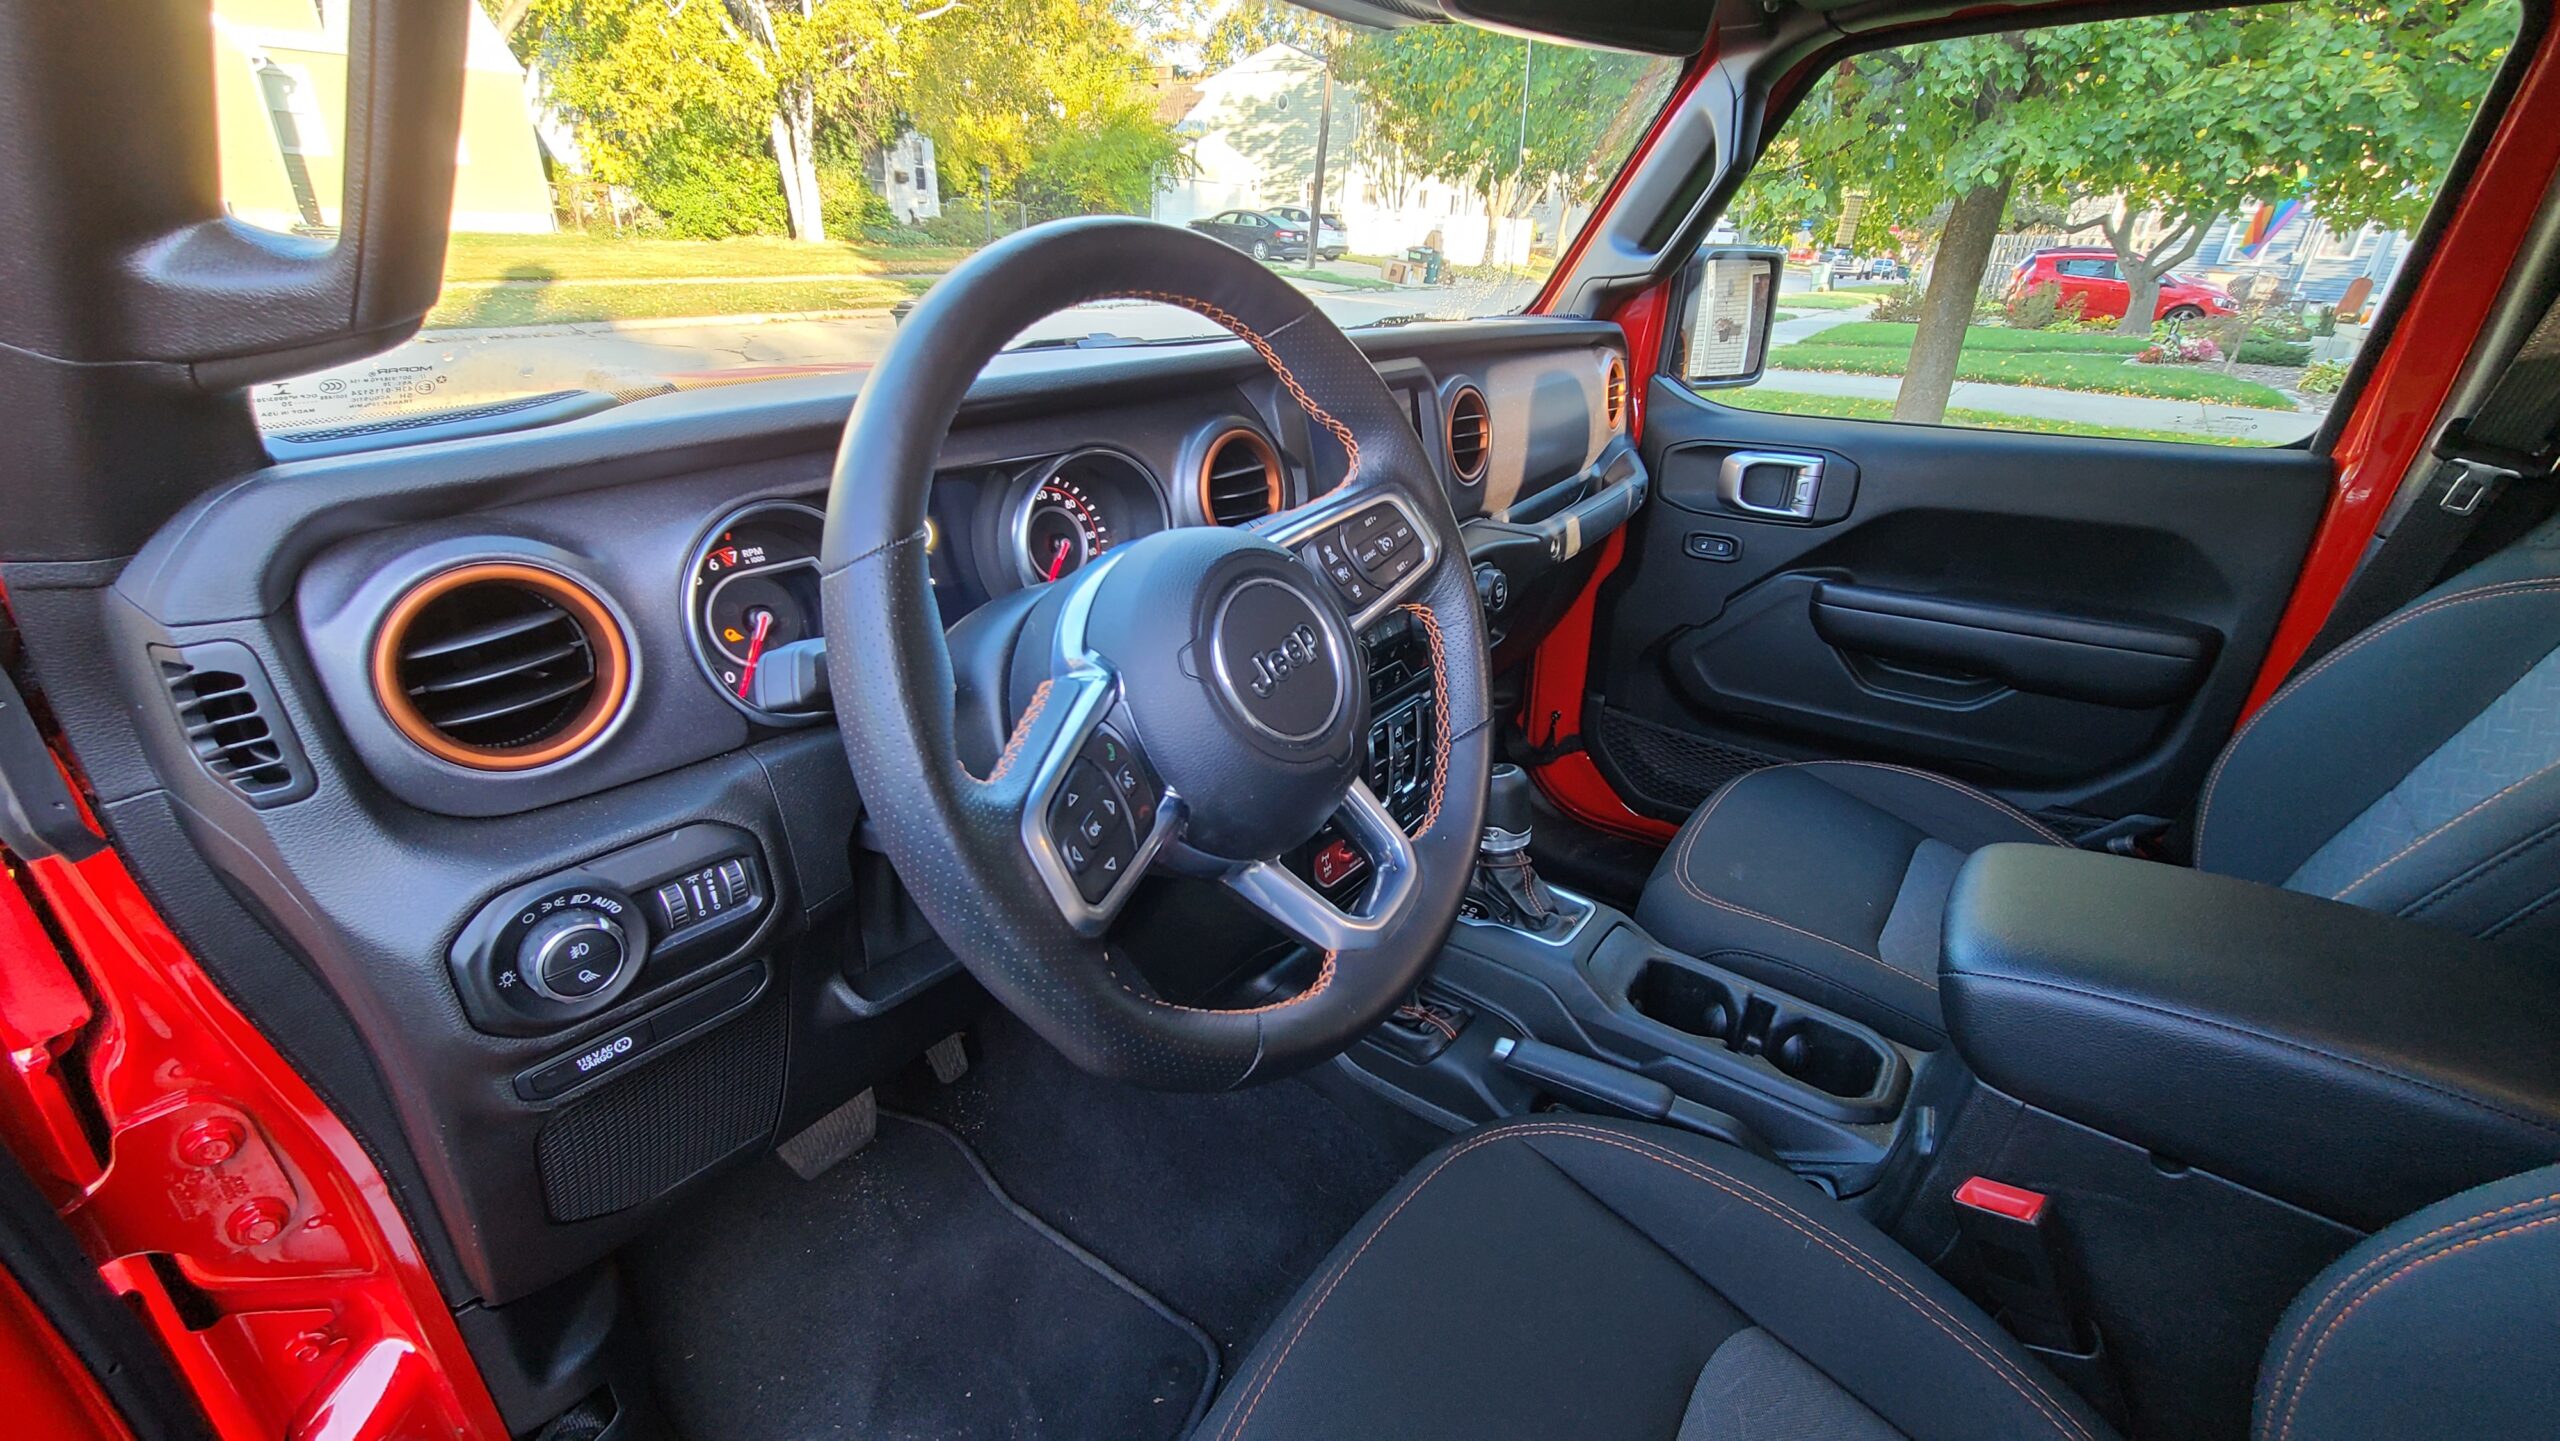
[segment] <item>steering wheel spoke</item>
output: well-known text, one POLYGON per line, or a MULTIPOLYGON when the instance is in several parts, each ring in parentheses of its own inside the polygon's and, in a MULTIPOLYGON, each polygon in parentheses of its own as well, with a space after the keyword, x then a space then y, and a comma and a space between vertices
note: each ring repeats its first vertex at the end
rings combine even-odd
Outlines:
POLYGON ((1329 952, 1355 952, 1372 946, 1396 927, 1414 903, 1419 881, 1414 848, 1402 828, 1363 781, 1354 780, 1335 816, 1368 860, 1371 876, 1355 909, 1345 911, 1276 859, 1252 861, 1229 869, 1220 878, 1226 886, 1296 939, 1329 952))
POLYGON ((1422 586, 1439 558, 1439 545, 1413 504, 1396 487, 1362 486, 1322 497, 1255 528, 1297 556, 1341 601, 1356 635, 1422 586))
POLYGON ((1056 724, 1031 726, 1029 738, 1041 743, 1022 796, 1021 842, 1065 918, 1078 933, 1092 937, 1105 931, 1155 857, 1180 828, 1185 808, 1135 746, 1126 716, 1113 717, 1120 692, 1119 677, 1106 662, 1089 656, 1053 680, 1043 710, 1056 708, 1056 724))

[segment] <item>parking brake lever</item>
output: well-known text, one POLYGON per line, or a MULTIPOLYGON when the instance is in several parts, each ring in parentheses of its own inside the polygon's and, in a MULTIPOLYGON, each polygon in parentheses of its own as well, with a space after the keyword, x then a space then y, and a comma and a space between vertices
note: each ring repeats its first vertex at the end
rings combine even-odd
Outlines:
POLYGON ((1613 1065, 1534 1039, 1504 1037, 1492 1047, 1493 1058, 1508 1069, 1576 1101, 1612 1115, 1667 1124, 1745 1149, 1772 1162, 1780 1159, 1758 1134, 1731 1114, 1679 1097, 1668 1085, 1613 1065))

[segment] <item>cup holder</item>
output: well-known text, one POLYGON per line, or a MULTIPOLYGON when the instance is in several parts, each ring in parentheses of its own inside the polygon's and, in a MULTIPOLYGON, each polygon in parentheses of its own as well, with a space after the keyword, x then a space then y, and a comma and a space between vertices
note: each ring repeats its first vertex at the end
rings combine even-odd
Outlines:
POLYGON ((1643 961, 1627 988, 1628 1003, 1638 1013, 1684 1034, 1714 1042, 1739 1055, 1757 1057, 1792 1080, 1842 1100, 1859 1101, 1873 1096, 1888 1077, 1889 1056, 1879 1041, 1830 1017, 1805 1010, 1787 998, 1752 989, 1734 979, 1659 954, 1643 961))

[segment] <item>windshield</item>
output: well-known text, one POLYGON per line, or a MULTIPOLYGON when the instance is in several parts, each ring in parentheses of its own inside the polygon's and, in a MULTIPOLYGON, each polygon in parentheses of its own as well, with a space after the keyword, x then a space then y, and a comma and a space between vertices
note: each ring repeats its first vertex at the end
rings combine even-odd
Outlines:
MULTIPOLYGON (((1670 93, 1677 62, 1562 46, 1455 24, 1362 30, 1276 0, 807 0, 789 7, 755 0, 477 0, 443 294, 417 337, 385 354, 256 389, 261 426, 284 439, 407 415, 513 404, 564 391, 634 399, 673 390, 860 369, 877 360, 911 302, 979 247, 1023 227, 1081 214, 1139 215, 1202 232, 1281 274, 1345 328, 1516 313, 1530 301, 1670 93)), ((340 218, 330 140, 344 113, 345 4, 212 0, 218 40, 242 52, 216 128, 227 204, 239 221, 327 237, 340 218)), ((1165 305, 1107 301, 1041 319, 1016 344, 1189 342, 1221 333, 1200 317, 1165 305)))

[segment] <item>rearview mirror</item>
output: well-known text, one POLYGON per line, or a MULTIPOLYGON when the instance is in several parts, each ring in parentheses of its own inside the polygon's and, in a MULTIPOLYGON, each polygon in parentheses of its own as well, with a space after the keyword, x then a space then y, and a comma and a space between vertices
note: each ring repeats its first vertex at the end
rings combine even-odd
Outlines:
POLYGON ((1682 378, 1695 389, 1732 388, 1757 382, 1764 370, 1785 252, 1770 247, 1708 246, 1694 258, 1683 282, 1688 301, 1680 342, 1682 378))

